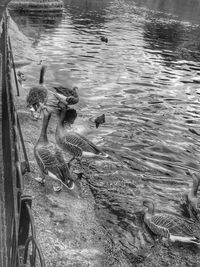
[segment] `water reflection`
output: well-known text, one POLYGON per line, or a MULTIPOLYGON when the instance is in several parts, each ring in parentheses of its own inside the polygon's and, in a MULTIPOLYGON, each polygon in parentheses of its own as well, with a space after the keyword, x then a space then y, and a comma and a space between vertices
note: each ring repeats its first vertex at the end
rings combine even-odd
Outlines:
POLYGON ((161 15, 165 16, 169 14, 169 13, 175 16, 179 19, 185 21, 191 21, 197 23, 199 23, 200 19, 199 17, 200 11, 200 2, 197 0, 172 0, 174 1, 168 0, 134 0, 134 1, 137 5, 138 6, 142 7, 146 7, 151 10, 158 11, 164 13, 161 15))
POLYGON ((111 0, 101 0, 103 1, 95 0, 82 0, 84 1, 76 0, 65 0, 64 4, 67 12, 69 14, 73 24, 77 30, 83 31, 87 28, 91 29, 92 28, 96 28, 100 29, 104 27, 104 25, 106 18, 106 10, 107 8, 110 4, 111 0))
POLYGON ((51 14, 45 13, 45 16, 41 15, 41 13, 36 13, 38 12, 32 13, 20 13, 12 11, 10 11, 11 16, 13 17, 15 21, 20 27, 24 34, 29 37, 33 37, 37 36, 38 39, 40 39, 41 34, 48 30, 49 33, 53 32, 58 27, 62 20, 62 13, 55 14, 49 13, 51 14))
POLYGON ((180 22, 174 21, 161 22, 154 19, 145 23, 144 28, 144 38, 147 44, 147 48, 149 48, 152 52, 156 50, 164 58, 164 62, 169 64, 177 60, 199 61, 200 57, 200 38, 199 27, 192 28, 183 26, 180 22))

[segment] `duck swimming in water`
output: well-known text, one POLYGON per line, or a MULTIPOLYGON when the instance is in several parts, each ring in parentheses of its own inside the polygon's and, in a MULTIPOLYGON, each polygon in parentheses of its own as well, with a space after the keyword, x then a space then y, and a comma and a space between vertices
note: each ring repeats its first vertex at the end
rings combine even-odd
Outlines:
MULTIPOLYGON (((43 116, 43 122, 41 131, 40 136, 35 146, 34 147, 34 152, 35 158, 40 169, 41 177, 36 178, 37 182, 44 183, 45 177, 48 177, 47 176, 59 181, 69 189, 72 190, 74 187, 74 182, 70 177, 70 173, 68 167, 68 165, 66 164, 61 151, 58 147, 50 143, 49 143, 47 135, 47 129, 51 114, 45 107, 42 108, 43 116)), ((54 191, 60 191, 62 187, 60 186, 54 187, 54 191)))
POLYGON ((46 70, 47 67, 46 66, 42 66, 40 73, 39 85, 35 86, 32 87, 29 92, 26 99, 27 105, 27 106, 31 111, 32 115, 34 118, 38 118, 40 115, 40 111, 39 106, 40 108, 40 103, 45 104, 46 104, 48 97, 48 93, 47 89, 44 85, 44 77, 46 70), (39 109, 39 113, 38 111, 39 109))
POLYGON ((92 157, 98 155, 106 157, 108 157, 109 156, 102 151, 102 150, 89 140, 83 136, 72 130, 69 123, 66 124, 65 121, 70 119, 69 116, 71 110, 74 110, 72 109, 62 109, 58 115, 58 122, 55 135, 56 141, 59 147, 64 151, 72 155, 72 160, 71 158, 70 162, 74 159, 76 159, 80 161, 82 157, 92 157))
POLYGON ((102 42, 106 42, 107 43, 108 42, 108 38, 104 36, 100 36, 102 37, 100 38, 102 42))
POLYGON ((56 90, 58 98, 60 97, 62 99, 69 105, 73 105, 78 103, 79 99, 79 97, 77 91, 78 87, 74 87, 71 89, 66 87, 60 86, 54 87, 55 91, 56 90))
POLYGON ((200 219, 199 214, 200 210, 198 207, 198 199, 197 194, 200 183, 200 176, 195 173, 190 173, 192 172, 188 171, 190 174, 192 178, 193 182, 192 186, 189 192, 185 194, 181 197, 181 202, 180 204, 182 215, 188 218, 190 218, 199 221, 200 219))
POLYGON ((152 201, 148 200, 144 200, 143 202, 143 206, 147 207, 147 210, 145 211, 144 220, 145 225, 149 228, 154 235, 161 239, 164 238, 168 238, 166 239, 173 241, 171 242, 180 241, 178 242, 193 243, 199 245, 200 245, 199 234, 199 229, 197 230, 194 223, 189 220, 175 216, 170 214, 164 213, 155 214, 155 209, 154 204, 152 201))
POLYGON ((102 114, 102 115, 96 118, 95 121, 96 128, 98 128, 100 124, 106 123, 105 122, 105 114, 102 114))

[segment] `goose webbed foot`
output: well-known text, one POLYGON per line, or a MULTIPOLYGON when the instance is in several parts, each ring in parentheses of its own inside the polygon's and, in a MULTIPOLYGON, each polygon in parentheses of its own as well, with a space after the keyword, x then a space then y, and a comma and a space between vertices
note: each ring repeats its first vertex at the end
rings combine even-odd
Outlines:
POLYGON ((68 165, 69 170, 71 166, 71 162, 76 158, 72 157, 74 158, 71 158, 67 164, 68 164, 68 165))
POLYGON ((45 184, 45 178, 40 177, 36 177, 35 180, 39 183, 44 186, 45 184))
POLYGON ((84 175, 84 173, 81 169, 81 171, 77 169, 73 171, 77 176, 76 180, 81 180, 84 175))
POLYGON ((62 183, 59 183, 59 185, 57 184, 58 185, 53 185, 53 188, 54 192, 60 192, 61 191, 63 187, 62 183))
POLYGON ((75 185, 73 180, 69 179, 66 183, 66 184, 69 190, 70 188, 70 190, 74 189, 74 187, 75 185))

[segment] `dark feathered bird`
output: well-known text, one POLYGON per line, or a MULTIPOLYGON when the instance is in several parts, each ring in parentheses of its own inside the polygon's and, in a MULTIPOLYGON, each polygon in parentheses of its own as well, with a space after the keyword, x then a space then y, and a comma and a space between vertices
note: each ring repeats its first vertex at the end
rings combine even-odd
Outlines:
POLYGON ((95 120, 96 128, 98 128, 100 124, 106 123, 105 122, 105 114, 102 114, 102 115, 96 118, 95 120))
POLYGON ((78 87, 74 87, 71 89, 66 87, 60 86, 56 86, 58 87, 54 87, 54 88, 58 94, 58 96, 59 98, 59 95, 63 95, 65 97, 64 101, 66 101, 68 105, 73 105, 78 103, 79 99, 79 97, 77 91, 78 87))
POLYGON ((101 40, 102 42, 106 42, 107 43, 108 42, 108 38, 104 36, 101 36, 101 40))
POLYGON ((174 242, 176 241, 188 243, 193 243, 199 245, 200 245, 199 234, 199 228, 196 224, 189 220, 180 217, 165 213, 161 213, 155 214, 155 209, 154 204, 151 200, 146 200, 142 202, 144 206, 148 209, 145 211, 144 220, 145 225, 158 237, 161 238, 166 238, 171 241, 174 242))
MULTIPOLYGON (((31 110, 33 117, 36 117, 35 112, 37 112, 39 107, 40 107, 40 103, 44 104, 47 102, 48 96, 48 92, 45 86, 44 85, 44 75, 46 70, 46 66, 42 66, 40 73, 39 85, 32 87, 29 92, 26 99, 27 105, 27 107, 31 110)), ((38 116, 37 117, 38 119, 38 116)))

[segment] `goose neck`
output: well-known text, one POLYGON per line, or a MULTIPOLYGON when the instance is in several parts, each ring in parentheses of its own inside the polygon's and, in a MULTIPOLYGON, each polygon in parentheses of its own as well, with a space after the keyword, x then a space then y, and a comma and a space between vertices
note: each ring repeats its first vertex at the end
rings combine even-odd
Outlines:
POLYGON ((38 142, 43 143, 48 143, 47 130, 47 129, 51 115, 51 113, 45 114, 47 113, 43 112, 43 120, 42 127, 40 135, 38 142))

